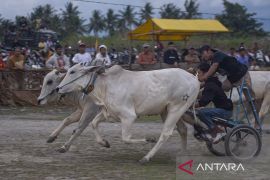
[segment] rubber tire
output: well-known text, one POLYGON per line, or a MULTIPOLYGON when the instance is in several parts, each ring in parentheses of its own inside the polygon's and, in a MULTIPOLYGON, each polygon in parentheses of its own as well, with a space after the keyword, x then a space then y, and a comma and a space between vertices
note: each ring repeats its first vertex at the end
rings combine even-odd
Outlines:
POLYGON ((233 160, 238 161, 247 161, 251 159, 248 159, 244 159, 246 160, 240 159, 236 158, 238 157, 233 156, 231 150, 230 152, 229 144, 231 136, 240 129, 247 129, 253 133, 251 134, 255 134, 256 138, 258 141, 258 146, 257 150, 255 154, 252 158, 258 156, 261 150, 262 145, 261 138, 261 137, 257 130, 256 130, 252 127, 251 127, 248 125, 239 125, 235 127, 226 135, 225 141, 225 145, 226 155, 231 157, 233 160))
POLYGON ((209 151, 213 154, 217 156, 225 156, 226 155, 226 151, 224 149, 224 152, 222 152, 218 151, 213 148, 213 144, 209 142, 206 142, 206 145, 209 151))

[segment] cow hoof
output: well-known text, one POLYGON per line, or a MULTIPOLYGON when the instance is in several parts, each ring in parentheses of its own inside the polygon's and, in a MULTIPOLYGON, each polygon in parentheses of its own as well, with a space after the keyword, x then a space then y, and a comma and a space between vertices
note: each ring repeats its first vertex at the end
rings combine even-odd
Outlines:
POLYGON ((143 165, 147 164, 149 161, 149 159, 148 159, 144 157, 145 158, 143 158, 140 160, 139 161, 140 164, 143 165))
POLYGON ((103 146, 107 148, 110 148, 110 145, 108 141, 106 140, 102 140, 104 141, 104 145, 103 146))
POLYGON ((156 143, 157 141, 155 137, 148 137, 147 139, 146 137, 146 142, 152 143, 156 143))
POLYGON ((51 136, 53 137, 49 137, 47 140, 47 143, 51 143, 55 141, 57 138, 57 136, 51 136))
POLYGON ((58 151, 56 152, 63 153, 67 152, 67 149, 64 147, 62 147, 56 150, 58 151))

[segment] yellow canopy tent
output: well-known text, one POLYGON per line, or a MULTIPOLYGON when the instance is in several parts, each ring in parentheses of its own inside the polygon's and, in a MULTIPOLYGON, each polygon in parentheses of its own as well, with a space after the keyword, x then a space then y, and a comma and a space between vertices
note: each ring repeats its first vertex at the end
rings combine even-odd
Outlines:
POLYGON ((129 33, 129 39, 132 40, 141 40, 146 41, 153 40, 157 40, 164 41, 162 40, 171 41, 175 41, 184 40, 188 37, 192 35, 205 34, 223 32, 229 32, 229 30, 218 21, 217 20, 203 19, 194 19, 190 20, 182 19, 160 19, 152 18, 154 19, 150 19, 143 24, 138 27, 134 30, 129 33))

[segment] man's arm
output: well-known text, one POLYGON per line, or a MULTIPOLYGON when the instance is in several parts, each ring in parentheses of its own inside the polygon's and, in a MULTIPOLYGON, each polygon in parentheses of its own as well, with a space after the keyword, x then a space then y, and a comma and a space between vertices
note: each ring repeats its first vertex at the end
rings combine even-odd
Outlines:
POLYGON ((137 60, 138 64, 144 64, 143 61, 143 59, 142 54, 139 54, 138 61, 137 60))
POLYGON ((46 67, 49 68, 53 68, 55 64, 54 57, 54 56, 50 57, 46 62, 46 67))
POLYGON ((153 64, 157 63, 157 61, 155 57, 154 53, 152 53, 152 60, 151 64, 153 64))
POLYGON ((79 63, 78 62, 78 58, 76 53, 72 59, 72 62, 75 64, 79 63))
POLYGON ((217 70, 219 65, 219 63, 213 63, 208 71, 202 78, 203 81, 207 80, 208 78, 209 77, 213 75, 217 70))
POLYGON ((180 63, 180 60, 177 50, 175 52, 176 59, 176 63, 180 63))
POLYGON ((215 87, 210 84, 210 86, 206 87, 205 88, 202 93, 202 95, 198 102, 198 103, 195 104, 195 107, 202 107, 207 106, 212 100, 213 102, 213 100, 215 96, 215 87))
POLYGON ((64 60, 65 66, 64 64, 64 69, 68 70, 70 66, 69 58, 65 55, 64 56, 64 60))

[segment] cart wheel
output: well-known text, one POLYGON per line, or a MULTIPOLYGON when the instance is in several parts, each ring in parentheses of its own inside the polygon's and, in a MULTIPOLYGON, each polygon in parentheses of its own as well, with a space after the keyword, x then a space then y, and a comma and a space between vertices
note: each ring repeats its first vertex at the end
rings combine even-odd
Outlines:
POLYGON ((251 159, 259 154, 261 149, 262 144, 261 142, 261 138, 258 132, 253 128, 247 125, 239 125, 232 129, 227 135, 225 139, 225 145, 226 155, 230 156, 233 160, 238 161, 246 161, 251 159))
POLYGON ((221 141, 218 142, 220 143, 214 144, 210 142, 206 142, 206 145, 209 151, 213 154, 217 156, 225 156, 226 154, 226 152, 224 148, 225 144, 224 146, 225 137, 223 137, 221 141))

